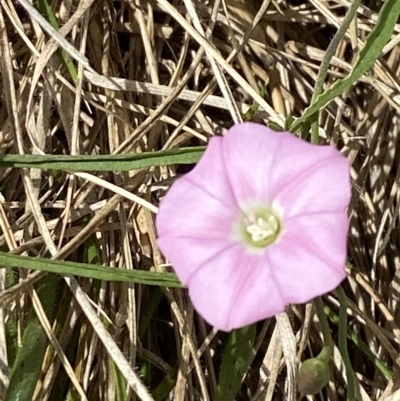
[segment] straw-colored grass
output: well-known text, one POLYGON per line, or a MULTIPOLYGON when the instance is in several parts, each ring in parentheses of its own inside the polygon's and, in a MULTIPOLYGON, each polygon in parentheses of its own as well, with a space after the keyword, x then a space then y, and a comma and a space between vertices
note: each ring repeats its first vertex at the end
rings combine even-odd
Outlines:
MULTIPOLYGON (((242 121, 251 105, 258 103, 258 111, 250 114, 253 121, 283 125, 287 116, 300 116, 311 100, 315 81, 326 50, 351 3, 347 0, 216 0, 212 2, 154 0, 82 1, 54 0, 49 4, 61 28, 57 34, 48 30, 48 18, 43 11, 35 15, 27 0, 0 0, 1 97, 0 110, 0 154, 101 155, 131 153, 204 145, 211 136, 223 133, 235 122, 242 121), (59 43, 67 52, 57 51, 59 43)), ((221 355, 228 335, 212 329, 193 310, 184 290, 98 281, 68 276, 51 281, 57 288, 51 308, 43 304, 38 285, 46 274, 16 268, 13 273, 0 269, 0 399, 5 399, 12 365, 28 321, 35 319, 46 335, 45 355, 33 397, 37 401, 66 399, 111 400, 214 400, 221 366, 221 355)), ((318 121, 320 141, 337 147, 351 160, 354 195, 350 208, 349 278, 344 287, 347 297, 348 327, 395 379, 386 376, 350 338, 349 351, 356 378, 357 400, 400 401, 397 390, 400 346, 399 305, 400 274, 399 197, 400 23, 373 68, 349 90, 322 110, 318 121)), ((126 172, 89 173, 15 169, 0 169, 1 188, 0 203, 1 250, 16 254, 100 264, 128 269, 171 271, 156 246, 155 216, 158 202, 176 176, 188 170, 183 165, 126 172)), ((296 396, 296 373, 302 360, 318 353, 323 343, 320 325, 312 304, 288 307, 287 313, 258 324, 252 359, 236 400, 295 400, 296 396)), ((350 73, 366 38, 375 25, 383 1, 373 0, 363 2, 330 63, 325 88, 350 73)), ((321 394, 307 398, 334 401, 346 399, 346 376, 340 352, 335 347, 331 381, 321 394)), ((339 315, 338 299, 332 292, 323 299, 334 315, 339 315)), ((331 320, 331 331, 337 344, 338 325, 331 320)))

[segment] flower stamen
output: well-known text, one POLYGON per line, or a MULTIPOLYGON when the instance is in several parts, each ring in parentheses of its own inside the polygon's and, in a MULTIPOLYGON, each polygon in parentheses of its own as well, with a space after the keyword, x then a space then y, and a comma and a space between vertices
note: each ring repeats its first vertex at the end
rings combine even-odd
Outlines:
POLYGON ((268 207, 256 207, 251 210, 243 216, 242 216, 240 224, 241 237, 247 245, 253 248, 264 248, 276 241, 281 231, 281 221, 278 215, 268 207))
POLYGON ((251 237, 251 240, 255 242, 259 242, 276 235, 279 229, 279 223, 278 219, 274 216, 270 215, 266 221, 263 217, 258 217, 255 223, 246 226, 246 230, 251 237))

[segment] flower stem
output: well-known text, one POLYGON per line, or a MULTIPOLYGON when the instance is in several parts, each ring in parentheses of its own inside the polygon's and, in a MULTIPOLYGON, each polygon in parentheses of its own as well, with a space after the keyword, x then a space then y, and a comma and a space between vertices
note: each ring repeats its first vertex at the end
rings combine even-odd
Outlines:
POLYGON ((323 85, 327 75, 331 60, 335 54, 338 46, 342 40, 345 35, 348 28, 351 22, 354 18, 356 14, 358 8, 362 0, 353 0, 341 24, 332 40, 329 45, 326 51, 323 59, 320 66, 319 71, 313 93, 311 103, 315 101, 317 96, 321 94, 323 90, 323 85))
POLYGON ((340 285, 336 291, 339 301, 340 305, 339 312, 339 348, 342 356, 343 362, 345 366, 347 379, 347 401, 355 401, 355 385, 354 374, 351 363, 348 351, 347 342, 347 308, 346 295, 342 287, 340 285))
MULTIPOLYGON (((362 0, 353 0, 341 24, 332 40, 329 45, 325 53, 325 55, 321 63, 315 85, 311 101, 311 104, 313 104, 318 96, 323 92, 323 85, 325 81, 327 75, 331 60, 335 54, 338 46, 342 40, 345 35, 348 28, 351 22, 354 18, 356 14, 358 8, 362 0)), ((319 140, 318 125, 318 116, 311 124, 312 130, 311 142, 317 145, 319 140)))
POLYGON ((329 347, 333 350, 333 342, 327 318, 325 314, 324 309, 323 303, 321 297, 317 297, 314 301, 316 308, 317 313, 320 323, 324 339, 324 346, 329 347))

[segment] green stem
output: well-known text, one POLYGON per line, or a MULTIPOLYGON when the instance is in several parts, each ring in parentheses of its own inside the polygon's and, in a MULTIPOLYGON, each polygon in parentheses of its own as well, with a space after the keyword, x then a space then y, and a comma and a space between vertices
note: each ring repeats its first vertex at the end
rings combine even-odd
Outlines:
POLYGON ((344 37, 349 26, 354 17, 361 2, 361 0, 354 0, 351 5, 346 14, 338 30, 329 45, 325 53, 325 55, 321 63, 319 71, 313 93, 311 103, 313 103, 318 95, 322 93, 323 89, 323 85, 325 81, 327 75, 331 60, 335 54, 338 46, 344 37))
POLYGON ((333 350, 333 341, 327 318, 325 313, 324 310, 324 306, 321 298, 317 297, 314 301, 315 304, 318 317, 321 327, 324 338, 324 346, 329 347, 333 350))
POLYGON ((340 285, 336 290, 340 304, 339 313, 339 348, 342 356, 343 362, 345 366, 347 379, 347 401, 355 401, 355 383, 354 374, 351 363, 348 351, 347 342, 347 304, 346 295, 342 287, 340 285))
MULTIPOLYGON (((319 72, 316 79, 316 83, 314 89, 311 101, 311 104, 313 104, 318 95, 322 93, 323 89, 323 85, 325 81, 327 75, 331 60, 335 54, 338 46, 344 37, 349 26, 354 17, 361 2, 361 0, 354 0, 351 5, 346 14, 338 30, 329 45, 326 51, 320 67, 319 72)), ((311 143, 317 144, 319 140, 318 125, 318 116, 312 123, 312 130, 311 143)))
MULTIPOLYGON (((384 363, 380 361, 378 357, 373 353, 369 347, 354 331, 347 327, 347 338, 351 340, 367 357, 384 376, 389 380, 393 380, 393 374, 384 363)), ((332 323, 339 326, 339 316, 332 311, 328 306, 324 304, 324 311, 327 316, 332 323)))

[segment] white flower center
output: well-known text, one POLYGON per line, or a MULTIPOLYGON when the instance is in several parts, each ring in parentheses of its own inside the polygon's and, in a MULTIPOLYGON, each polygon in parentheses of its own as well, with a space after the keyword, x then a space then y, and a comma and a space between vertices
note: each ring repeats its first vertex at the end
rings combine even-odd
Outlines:
POLYGON ((276 216, 270 214, 266 220, 262 217, 257 217, 253 223, 247 225, 246 228, 247 233, 250 235, 252 241, 257 243, 271 237, 276 236, 279 230, 279 221, 276 216))
POLYGON ((236 226, 238 230, 239 238, 249 249, 263 249, 275 242, 279 236, 282 230, 282 224, 280 214, 268 206, 256 205, 248 208, 238 221, 236 226))

